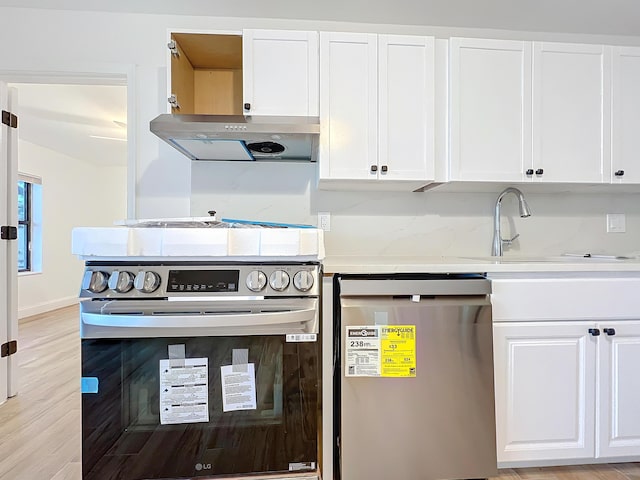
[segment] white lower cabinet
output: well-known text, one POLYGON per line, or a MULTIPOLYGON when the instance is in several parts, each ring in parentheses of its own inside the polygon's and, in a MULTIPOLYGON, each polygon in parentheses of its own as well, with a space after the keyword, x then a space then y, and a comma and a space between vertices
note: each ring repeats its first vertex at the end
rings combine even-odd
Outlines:
POLYGON ((603 333, 598 340, 599 375, 598 418, 597 428, 596 457, 609 458, 640 455, 640 376, 637 371, 640 364, 640 321, 621 321, 598 324, 603 333))
POLYGON ((499 467, 522 466, 536 466, 640 460, 640 376, 637 372, 640 361, 640 308, 637 294, 640 278, 618 279, 523 279, 494 281, 492 299, 494 306, 494 351, 496 410, 497 455, 499 467))
POLYGON ((507 462, 585 458, 594 456, 595 384, 596 342, 588 332, 588 325, 584 322, 512 323, 494 324, 494 349, 498 462, 507 462))

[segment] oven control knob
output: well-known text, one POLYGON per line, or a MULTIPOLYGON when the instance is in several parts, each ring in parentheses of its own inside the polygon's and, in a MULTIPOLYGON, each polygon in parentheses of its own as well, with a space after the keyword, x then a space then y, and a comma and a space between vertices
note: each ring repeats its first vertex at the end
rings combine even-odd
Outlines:
POLYGON ((270 285, 273 290, 280 291, 284 291, 288 287, 290 280, 289 275, 285 271, 281 270, 276 270, 271 274, 269 279, 270 285))
POLYGON ((246 280, 246 285, 248 289, 254 292, 258 292, 264 289, 266 285, 267 281, 266 275, 261 271, 255 270, 250 272, 246 280))
POLYGON ((134 278, 133 274, 127 271, 113 271, 109 278, 108 284, 109 288, 119 293, 127 293, 133 288, 134 278))
POLYGON ((306 270, 302 270, 297 272, 294 276, 293 283, 296 289, 300 291, 305 292, 309 291, 313 286, 314 282, 314 278, 312 273, 306 270))
POLYGON ((139 291, 143 293, 151 293, 159 287, 160 283, 160 276, 156 273, 152 271, 141 271, 137 273, 134 282, 134 287, 139 291))
POLYGON ((108 275, 101 271, 86 271, 83 278, 82 285, 82 289, 87 290, 93 293, 100 293, 107 289, 108 283, 108 275))

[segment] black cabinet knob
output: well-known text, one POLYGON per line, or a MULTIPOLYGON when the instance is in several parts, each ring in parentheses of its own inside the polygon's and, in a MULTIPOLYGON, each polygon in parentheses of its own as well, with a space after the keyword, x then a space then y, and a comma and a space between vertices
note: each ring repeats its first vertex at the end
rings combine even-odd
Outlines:
POLYGON ((603 329, 604 333, 605 333, 610 336, 614 336, 615 334, 616 333, 614 328, 605 328, 603 329))
POLYGON ((384 173, 386 173, 388 170, 388 166, 386 165, 382 165, 381 167, 381 171, 384 173))
POLYGON ((251 104, 249 103, 244 103, 244 110, 250 111, 249 110, 251 109, 251 104))
POLYGON ((525 173, 527 174, 525 175, 532 175, 534 174, 534 170, 532 169, 527 169, 525 173))
POLYGON ((614 175, 620 177, 624 175, 624 170, 620 170, 616 171, 614 175))
POLYGON ((378 168, 377 165, 371 165, 371 168, 370 169, 372 173, 373 173, 377 172, 378 168))
POLYGON ((600 330, 596 328, 591 328, 587 331, 593 336, 599 336, 600 334, 600 330))
POLYGON ((536 175, 542 175, 544 173, 543 169, 539 168, 541 169, 537 169, 535 172, 536 175))

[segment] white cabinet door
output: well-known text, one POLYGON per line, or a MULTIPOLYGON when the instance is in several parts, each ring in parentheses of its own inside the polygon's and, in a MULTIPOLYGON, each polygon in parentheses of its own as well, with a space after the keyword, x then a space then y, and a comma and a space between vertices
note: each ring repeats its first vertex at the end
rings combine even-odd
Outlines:
POLYGON ((319 88, 319 73, 318 32, 296 31, 243 30, 243 89, 244 113, 254 115, 309 116, 318 116, 319 88))
POLYGON ((623 184, 640 183, 640 120, 640 48, 635 47, 615 47, 613 51, 612 98, 612 157, 611 182, 623 184))
POLYGON ((364 180, 377 178, 378 150, 377 114, 378 88, 377 63, 377 34, 320 32, 320 126, 321 130, 319 154, 320 158, 320 180, 364 180))
POLYGON ((494 347, 497 435, 497 452, 499 465, 506 466, 511 462, 556 460, 593 457, 595 452, 594 424, 595 416, 595 369, 597 337, 592 337, 587 330, 595 325, 589 322, 531 322, 523 323, 507 322, 494 325, 494 347))
POLYGON ((434 38, 430 37, 387 35, 379 35, 378 42, 379 101, 378 106, 379 124, 378 179, 382 181, 409 181, 416 182, 416 189, 434 179, 434 113, 435 51, 434 38))
POLYGON ((459 38, 451 38, 450 43, 450 70, 451 180, 504 181, 522 181, 531 163, 531 42, 459 38))
POLYGON ((610 168, 610 158, 608 126, 610 121, 610 53, 607 47, 599 45, 587 45, 533 42, 533 166, 536 179, 547 182, 601 182, 610 180, 604 172, 610 168))
POLYGON ((599 378, 599 430, 598 447, 596 453, 596 457, 619 457, 640 455, 640 376, 637 369, 640 364, 640 321, 603 322, 598 326, 602 332, 599 341, 599 357, 600 361, 599 378))

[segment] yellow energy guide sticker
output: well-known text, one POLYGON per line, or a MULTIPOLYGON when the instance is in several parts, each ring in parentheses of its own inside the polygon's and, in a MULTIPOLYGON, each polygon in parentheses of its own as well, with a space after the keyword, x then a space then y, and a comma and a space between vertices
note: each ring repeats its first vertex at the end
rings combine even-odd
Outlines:
POLYGON ((415 330, 415 325, 389 325, 381 327, 381 377, 416 377, 415 330))

